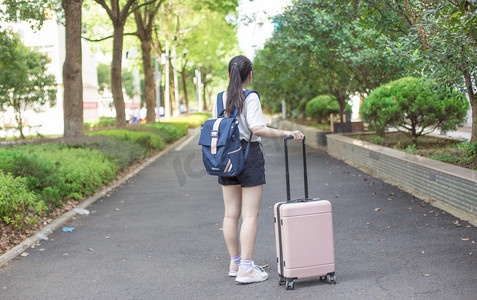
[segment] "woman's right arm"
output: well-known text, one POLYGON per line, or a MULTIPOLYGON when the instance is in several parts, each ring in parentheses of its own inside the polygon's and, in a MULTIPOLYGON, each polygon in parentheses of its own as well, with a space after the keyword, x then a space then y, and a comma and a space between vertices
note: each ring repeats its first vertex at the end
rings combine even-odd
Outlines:
POLYGON ((263 137, 268 137, 272 138, 279 137, 293 136, 294 140, 299 140, 299 141, 303 140, 304 136, 304 134, 298 130, 294 131, 290 131, 282 130, 271 128, 264 126, 254 126, 256 127, 252 128, 252 133, 255 135, 263 137))

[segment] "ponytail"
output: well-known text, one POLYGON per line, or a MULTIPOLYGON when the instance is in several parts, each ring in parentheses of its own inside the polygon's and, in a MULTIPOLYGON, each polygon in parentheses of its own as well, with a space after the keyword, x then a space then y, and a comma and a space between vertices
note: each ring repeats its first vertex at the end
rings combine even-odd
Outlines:
POLYGON ((240 55, 235 57, 229 62, 228 69, 230 79, 227 90, 227 98, 225 110, 225 114, 229 116, 232 115, 236 107, 238 110, 238 115, 242 114, 243 108, 244 98, 243 94, 242 85, 248 78, 250 73, 252 70, 252 64, 250 60, 244 56, 240 55))

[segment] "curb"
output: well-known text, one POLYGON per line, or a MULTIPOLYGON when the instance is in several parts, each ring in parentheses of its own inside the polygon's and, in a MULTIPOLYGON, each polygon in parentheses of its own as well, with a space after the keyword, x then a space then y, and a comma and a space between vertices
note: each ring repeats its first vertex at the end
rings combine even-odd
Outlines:
POLYGON ((105 196, 106 194, 115 189, 134 176, 146 167, 162 156, 166 154, 178 145, 184 142, 189 142, 190 133, 171 144, 154 156, 148 159, 142 164, 123 177, 119 179, 113 184, 105 188, 96 194, 88 198, 73 209, 65 213, 36 233, 32 236, 26 239, 16 246, 0 256, 0 267, 3 266, 11 260, 39 241, 44 239, 67 221, 77 214, 75 209, 84 209, 99 199, 105 196))

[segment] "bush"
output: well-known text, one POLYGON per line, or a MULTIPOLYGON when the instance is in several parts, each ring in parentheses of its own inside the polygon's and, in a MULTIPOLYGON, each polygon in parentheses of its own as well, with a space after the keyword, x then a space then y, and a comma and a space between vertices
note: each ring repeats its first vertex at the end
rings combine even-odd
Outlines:
POLYGON ((58 207, 62 202, 59 190, 64 189, 63 184, 55 173, 56 166, 50 161, 44 160, 34 152, 32 153, 26 153, 21 151, 20 149, 26 148, 23 146, 0 150, 0 169, 4 174, 9 173, 15 177, 20 177, 24 178, 25 184, 28 190, 38 194, 49 207, 58 207))
POLYGON ((94 192, 98 188, 114 179, 118 170, 118 166, 114 162, 110 161, 99 150, 83 149, 70 149, 65 146, 53 145, 47 145, 43 144, 34 152, 42 159, 50 162, 57 166, 56 170, 52 170, 58 177, 62 184, 58 187, 61 198, 66 198, 81 199, 84 195, 88 195, 94 192))
POLYGON ((162 122, 158 123, 149 123, 141 124, 141 127, 149 128, 164 138, 164 140, 168 143, 172 142, 187 134, 188 132, 188 125, 185 123, 165 123, 162 122))
POLYGON ((305 112, 307 116, 313 119, 316 119, 319 124, 325 119, 326 121, 330 114, 335 113, 339 113, 339 106, 337 102, 334 97, 327 95, 323 95, 315 97, 306 104, 305 112))
POLYGON ((433 131, 438 128, 444 131, 455 130, 458 126, 462 126, 465 121, 469 104, 463 97, 463 95, 440 88, 431 82, 427 82, 411 77, 406 77, 381 86, 370 94, 364 101, 361 111, 362 116, 365 121, 371 123, 376 129, 379 134, 384 133, 385 126, 394 126, 401 130, 403 128, 412 139, 413 143, 417 143, 417 137, 433 131))
POLYGON ((9 172, 16 177, 25 177, 25 184, 29 190, 36 193, 51 208, 58 207, 64 199, 68 198, 81 199, 84 195, 91 194, 95 190, 113 179, 117 173, 118 167, 115 162, 110 161, 99 150, 81 149, 70 149, 65 145, 50 143, 51 144, 27 145, 17 146, 0 151, 1 170, 5 173, 9 172))
POLYGON ((115 118, 113 117, 100 117, 100 119, 96 121, 89 122, 85 122, 84 125, 84 129, 88 130, 89 129, 95 129, 107 127, 111 127, 115 126, 115 118))
POLYGON ((175 118, 171 118, 169 122, 172 123, 183 123, 187 124, 189 128, 194 128, 198 127, 210 118, 211 118, 211 114, 209 113, 192 113, 185 117, 175 118))
POLYGON ((105 137, 101 137, 100 139, 79 143, 69 143, 67 147, 74 148, 81 148, 96 149, 100 151, 110 160, 116 163, 121 169, 140 159, 144 158, 146 154, 146 150, 138 144, 130 141, 119 140, 117 139, 105 137))
POLYGON ((85 135, 92 136, 106 136, 114 138, 120 140, 133 142, 138 144, 147 150, 160 150, 164 148, 165 144, 163 138, 160 136, 151 132, 145 131, 137 131, 122 129, 113 129, 109 130, 103 130, 90 132, 85 135))
POLYGON ((20 228, 24 225, 25 221, 31 223, 37 221, 33 218, 26 219, 27 213, 31 212, 36 213, 42 213, 46 208, 45 204, 41 200, 39 201, 34 193, 28 190, 25 179, 20 177, 14 177, 10 174, 4 174, 0 173, 0 220, 7 224, 11 224, 15 227, 20 228))

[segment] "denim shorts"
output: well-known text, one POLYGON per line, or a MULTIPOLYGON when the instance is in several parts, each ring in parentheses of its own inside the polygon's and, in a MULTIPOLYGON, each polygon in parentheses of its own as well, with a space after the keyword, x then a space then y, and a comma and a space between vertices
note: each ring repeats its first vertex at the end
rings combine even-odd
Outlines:
MULTIPOLYGON (((236 176, 230 177, 226 177, 218 176, 218 183, 222 185, 240 185, 243 187, 251 187, 266 184, 265 175, 265 167, 264 169, 265 162, 263 154, 261 150, 261 144, 258 142, 251 142, 249 152, 246 161, 244 170, 240 174, 236 176)), ((246 141, 242 140, 241 143, 243 152, 245 153, 247 145, 246 141)))

